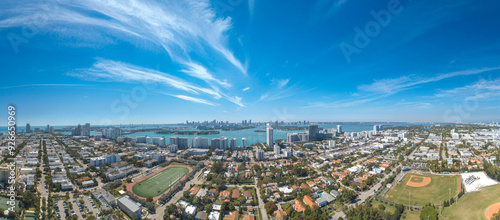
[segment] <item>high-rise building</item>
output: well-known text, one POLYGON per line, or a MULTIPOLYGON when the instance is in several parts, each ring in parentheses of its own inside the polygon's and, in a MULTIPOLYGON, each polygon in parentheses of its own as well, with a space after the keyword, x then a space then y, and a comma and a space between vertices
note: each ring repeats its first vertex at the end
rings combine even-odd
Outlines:
POLYGON ((50 127, 48 124, 45 129, 45 133, 49 133, 50 131, 50 127))
POLYGON ((81 134, 82 136, 86 136, 89 137, 90 135, 90 125, 91 124, 87 123, 83 126, 82 127, 81 134))
POLYGON ((178 146, 174 144, 170 144, 169 147, 170 154, 171 153, 176 153, 178 150, 178 146))
POLYGON ((212 138, 211 141, 211 148, 213 149, 217 149, 221 148, 220 138, 212 138))
POLYGON ((79 124, 74 128, 72 130, 72 136, 81 136, 82 130, 82 128, 80 124, 79 124))
POLYGON ((264 160, 265 156, 264 151, 260 149, 258 151, 257 149, 256 156, 257 160, 264 160))
POLYGON ((232 150, 235 150, 237 147, 236 142, 236 138, 231 138, 230 142, 230 146, 232 150))
POLYGON ((342 126, 341 125, 337 125, 337 131, 338 133, 342 133, 343 131, 342 130, 342 126))
POLYGON ((269 147, 273 147, 274 146, 273 133, 273 129, 270 123, 267 123, 267 129, 266 127, 267 133, 267 144, 269 147))
POLYGON ((372 130, 373 135, 378 135, 378 127, 379 129, 378 125, 374 125, 373 128, 373 132, 372 130))
POLYGON ((281 154, 281 150, 280 146, 276 145, 274 147, 274 152, 276 156, 280 154, 281 154))
POLYGON ((26 126, 26 133, 31 133, 31 127, 29 123, 27 123, 26 126))
POLYGON ((313 123, 309 125, 309 140, 318 140, 319 128, 319 127, 317 123, 313 123))
POLYGON ((336 141, 334 140, 329 140, 328 143, 329 147, 336 147, 336 141))
POLYGON ((167 146, 166 145, 166 141, 165 137, 153 137, 153 144, 155 144, 161 147, 167 146))
POLYGON ((185 148, 189 148, 189 138, 185 137, 179 137, 175 136, 170 138, 170 144, 174 144, 178 146, 178 148, 182 148, 181 149, 185 148))
POLYGON ((122 133, 121 129, 119 128, 121 127, 116 126, 113 128, 112 137, 114 139, 115 139, 119 137, 121 137, 122 133))
POLYGON ((219 148, 226 150, 228 149, 228 144, 229 146, 228 139, 227 137, 221 137, 220 140, 221 147, 219 148))
POLYGON ((291 143, 300 141, 299 135, 296 133, 288 133, 287 136, 287 142, 291 143))
POLYGON ((50 134, 54 134, 54 127, 52 126, 50 126, 49 131, 50 134))
POLYGON ((204 137, 195 137, 193 138, 192 139, 192 147, 195 148, 199 148, 208 149, 209 147, 209 139, 204 137))
POLYGON ((147 136, 142 136, 144 137, 137 137, 136 140, 137 143, 143 143, 150 144, 151 142, 151 138, 147 136))
POLYGON ((247 145, 247 139, 246 138, 242 138, 242 148, 245 149, 246 149, 247 145))

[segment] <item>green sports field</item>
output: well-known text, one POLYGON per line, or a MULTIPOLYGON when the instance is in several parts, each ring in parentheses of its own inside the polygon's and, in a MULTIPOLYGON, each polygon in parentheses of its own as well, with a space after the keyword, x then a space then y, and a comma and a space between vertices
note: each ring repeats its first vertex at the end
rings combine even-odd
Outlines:
POLYGON ((170 167, 157 174, 142 181, 136 184, 132 187, 133 193, 141 197, 146 198, 150 196, 152 197, 156 197, 162 194, 172 186, 176 182, 189 172, 188 168, 182 167, 170 167))
POLYGON ((411 174, 411 173, 404 176, 402 182, 398 183, 396 186, 389 190, 383 198, 399 203, 408 205, 410 199, 412 205, 422 206, 428 203, 434 204, 438 204, 442 201, 448 200, 450 192, 452 197, 458 194, 457 190, 459 186, 459 176, 451 176, 429 175, 425 175, 411 174), (416 187, 408 186, 407 183, 412 175, 414 176, 413 181, 418 183, 423 181, 423 177, 431 177, 431 182, 427 185, 420 187, 416 187), (411 190, 411 198, 409 198, 410 192, 411 190))
POLYGON ((485 214, 486 209, 491 205, 500 202, 500 185, 496 185, 483 188, 478 192, 468 194, 464 194, 457 202, 451 206, 444 209, 442 215, 439 219, 458 219, 479 220, 486 219, 485 214))

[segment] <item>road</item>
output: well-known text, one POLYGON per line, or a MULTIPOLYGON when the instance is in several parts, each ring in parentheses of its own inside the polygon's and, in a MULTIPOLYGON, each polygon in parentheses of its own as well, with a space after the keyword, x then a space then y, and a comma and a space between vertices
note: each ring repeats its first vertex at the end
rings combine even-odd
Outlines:
POLYGON ((254 177, 254 187, 256 188, 256 192, 258 200, 259 207, 262 217, 262 219, 260 220, 268 220, 268 218, 266 210, 264 206, 265 205, 260 195, 260 190, 257 186, 258 179, 256 178, 258 177, 254 177))

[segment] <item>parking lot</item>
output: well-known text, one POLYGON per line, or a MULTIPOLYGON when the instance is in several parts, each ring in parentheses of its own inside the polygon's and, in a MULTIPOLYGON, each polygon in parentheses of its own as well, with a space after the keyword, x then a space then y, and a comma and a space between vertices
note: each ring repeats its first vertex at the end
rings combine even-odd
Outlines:
POLYGON ((90 215, 96 216, 96 217, 100 214, 98 209, 96 205, 90 196, 85 196, 81 196, 76 198, 72 198, 66 202, 62 199, 57 200, 55 204, 56 204, 56 215, 58 219, 67 219, 67 217, 73 215, 77 215, 79 220, 81 219, 85 219, 90 215), (83 200, 83 204, 80 203, 80 200, 83 200), (71 209, 69 203, 71 203, 71 209))

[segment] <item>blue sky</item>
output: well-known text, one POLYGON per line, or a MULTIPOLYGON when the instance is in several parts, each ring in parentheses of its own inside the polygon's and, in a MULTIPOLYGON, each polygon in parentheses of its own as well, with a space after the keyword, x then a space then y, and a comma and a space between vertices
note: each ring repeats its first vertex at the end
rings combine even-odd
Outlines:
MULTIPOLYGON (((0 2, 0 66, 3 76, 0 85, 2 106, 16 104, 19 123, 67 125, 89 122, 93 124, 172 123, 188 120, 219 120, 240 121, 247 118, 256 121, 282 120, 341 121, 474 122, 481 121, 500 121, 500 28, 499 1, 418 1, 400 0, 365 2, 350 0, 288 1, 230 0, 154 1, 66 1, 7 1, 0 2)), ((0 122, 6 124, 6 113, 0 122)))

